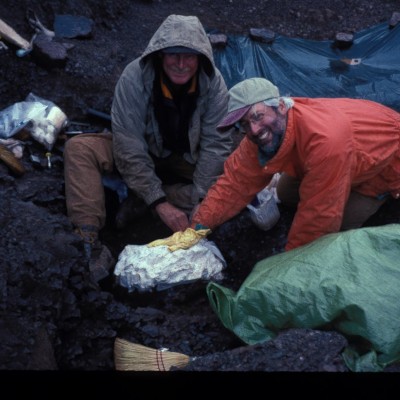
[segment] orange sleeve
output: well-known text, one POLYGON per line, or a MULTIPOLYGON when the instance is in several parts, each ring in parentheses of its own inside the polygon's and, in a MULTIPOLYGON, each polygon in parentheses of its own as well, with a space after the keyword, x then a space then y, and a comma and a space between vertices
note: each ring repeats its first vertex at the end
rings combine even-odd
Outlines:
POLYGON ((257 153, 257 146, 253 145, 247 138, 244 138, 238 148, 229 156, 224 165, 224 172, 213 186, 209 190, 205 198, 202 202, 199 208, 193 217, 191 225, 194 229, 197 224, 213 229, 235 216, 249 204, 256 194, 268 184, 272 177, 272 175, 266 173, 259 163, 257 153))

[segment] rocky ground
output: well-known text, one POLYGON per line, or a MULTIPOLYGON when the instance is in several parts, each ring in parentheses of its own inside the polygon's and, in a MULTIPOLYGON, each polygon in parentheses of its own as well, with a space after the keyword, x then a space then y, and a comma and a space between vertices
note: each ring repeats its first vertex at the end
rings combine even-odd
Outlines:
MULTIPOLYGON (((111 371, 115 370, 113 348, 115 337, 121 337, 154 348, 165 348, 194 357, 187 369, 191 371, 235 371, 340 372, 348 371, 340 356, 347 340, 337 332, 310 330, 288 330, 266 345, 245 346, 223 327, 210 308, 205 292, 205 282, 199 282, 154 293, 128 293, 115 283, 112 276, 102 281, 100 290, 92 287, 87 278, 87 268, 82 259, 83 252, 66 216, 64 195, 62 150, 65 139, 62 135, 53 150, 52 169, 46 166, 43 147, 34 141, 27 141, 22 162, 26 173, 18 177, 0 162, 0 247, 2 256, 0 263, 0 367, 6 379, 16 371, 111 371)), ((58 105, 72 121, 81 121, 100 128, 108 128, 108 120, 88 114, 88 108, 109 113, 115 83, 125 65, 141 53, 154 31, 167 16, 172 13, 198 15, 206 28, 227 34, 247 34, 250 28, 267 28, 285 36, 317 40, 332 40, 337 32, 354 32, 388 20, 394 11, 399 11, 397 1, 382 0, 326 1, 299 0, 285 1, 216 0, 92 1, 16 0, 10 4, 0 3, 0 17, 29 41, 34 32, 26 17, 28 10, 33 10, 45 27, 52 29, 55 14, 81 15, 94 21, 93 34, 86 39, 66 39, 62 41, 68 48, 68 57, 64 66, 49 69, 31 55, 17 57, 13 46, 0 51, 0 110, 23 100, 31 92, 58 105)), ((267 234, 253 227, 246 212, 211 236, 229 264, 222 283, 236 290, 257 261, 278 252, 282 247, 292 216, 291 211, 281 208, 281 221, 267 234)), ((123 231, 116 231, 111 223, 116 198, 109 193, 110 220, 102 235, 116 257, 127 243, 141 244, 171 234, 148 213, 132 227, 123 231)), ((400 221, 398 206, 392 201, 368 222, 373 225, 400 221)), ((386 371, 396 371, 395 365, 386 371)))

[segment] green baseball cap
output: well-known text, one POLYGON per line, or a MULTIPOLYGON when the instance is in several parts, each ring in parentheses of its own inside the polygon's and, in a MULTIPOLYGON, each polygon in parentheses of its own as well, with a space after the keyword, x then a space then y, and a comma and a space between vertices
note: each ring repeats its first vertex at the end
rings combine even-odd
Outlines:
POLYGON ((217 127, 219 129, 224 129, 231 126, 237 122, 248 112, 252 105, 263 101, 272 99, 280 96, 278 88, 265 78, 253 78, 247 79, 233 86, 229 91, 228 115, 221 121, 217 127))

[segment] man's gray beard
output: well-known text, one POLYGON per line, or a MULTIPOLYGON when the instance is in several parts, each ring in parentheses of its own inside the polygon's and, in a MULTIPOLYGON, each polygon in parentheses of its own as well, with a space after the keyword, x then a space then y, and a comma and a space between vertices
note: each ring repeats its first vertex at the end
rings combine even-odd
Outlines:
POLYGON ((272 158, 278 151, 282 142, 283 134, 281 133, 275 134, 274 132, 271 144, 262 146, 263 145, 259 145, 259 149, 260 151, 264 156, 268 160, 272 158))

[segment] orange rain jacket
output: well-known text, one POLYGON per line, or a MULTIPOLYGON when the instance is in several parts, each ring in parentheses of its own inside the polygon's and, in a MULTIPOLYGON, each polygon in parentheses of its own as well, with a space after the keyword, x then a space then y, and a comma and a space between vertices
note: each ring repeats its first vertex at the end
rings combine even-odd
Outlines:
POLYGON ((245 137, 237 148, 225 162, 224 173, 211 188, 191 221, 194 228, 197 223, 212 229, 238 214, 270 181, 273 175, 278 172, 285 172, 289 175, 301 179, 300 192, 300 201, 289 233, 285 250, 289 250, 310 242, 326 234, 340 231, 344 208, 351 190, 370 196, 382 196, 388 194, 396 198, 400 198, 400 114, 390 108, 368 100, 340 98, 336 99, 320 98, 294 98, 295 104, 288 112, 287 129, 281 146, 277 154, 262 167, 258 159, 258 147, 245 137))

